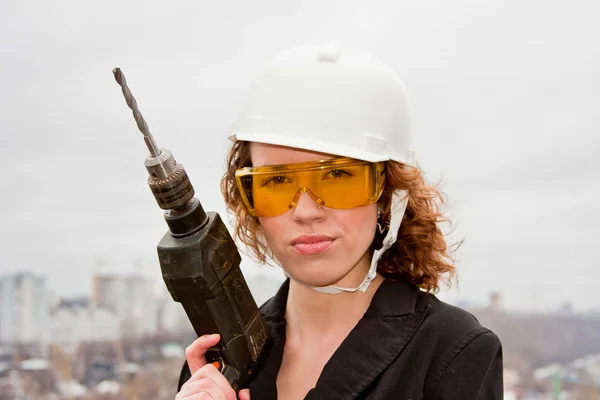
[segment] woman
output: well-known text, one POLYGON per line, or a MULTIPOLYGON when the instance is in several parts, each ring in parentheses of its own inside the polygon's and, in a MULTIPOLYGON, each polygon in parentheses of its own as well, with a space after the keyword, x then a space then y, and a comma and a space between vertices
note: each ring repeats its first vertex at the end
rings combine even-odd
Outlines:
MULTIPOLYGON (((450 250, 438 225, 442 221, 440 193, 426 182, 416 164, 411 145, 410 111, 405 89, 397 75, 373 56, 335 42, 319 46, 299 46, 277 56, 265 69, 254 84, 241 117, 230 138, 233 142, 221 187, 229 210, 236 215, 235 235, 250 248, 259 261, 274 260, 288 277, 276 295, 260 307, 274 340, 265 353, 249 390, 240 391, 239 399, 267 400, 272 399, 502 399, 502 350, 498 337, 465 311, 441 302, 434 295, 442 282, 450 283, 455 273, 450 250)), ((205 350, 219 341, 218 335, 200 337, 185 352, 193 376, 183 386, 176 399, 236 399, 236 394, 221 374, 203 360, 205 350)))

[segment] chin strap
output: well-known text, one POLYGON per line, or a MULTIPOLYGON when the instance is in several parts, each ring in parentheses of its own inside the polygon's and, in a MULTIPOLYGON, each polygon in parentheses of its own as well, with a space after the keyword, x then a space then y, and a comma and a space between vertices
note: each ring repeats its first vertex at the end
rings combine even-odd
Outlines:
MULTIPOLYGON (((404 190, 397 190, 392 194, 391 207, 391 213, 389 229, 383 241, 381 248, 374 251, 369 270, 361 284, 354 288, 347 288, 334 285, 322 286, 314 286, 304 285, 310 288, 321 293, 336 294, 343 292, 354 292, 359 291, 366 292, 371 282, 375 280, 378 262, 384 252, 396 242, 398 231, 408 203, 408 192, 404 190)), ((273 255, 269 256, 277 265, 281 267, 284 274, 287 278, 291 278, 285 271, 278 259, 273 255)))

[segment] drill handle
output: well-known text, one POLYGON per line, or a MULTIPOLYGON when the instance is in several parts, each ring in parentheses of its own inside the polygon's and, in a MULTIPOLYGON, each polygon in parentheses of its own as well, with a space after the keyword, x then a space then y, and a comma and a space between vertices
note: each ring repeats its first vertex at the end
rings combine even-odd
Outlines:
POLYGON ((232 366, 228 365, 223 362, 216 362, 213 363, 227 380, 233 389, 237 392, 239 387, 240 372, 232 366))

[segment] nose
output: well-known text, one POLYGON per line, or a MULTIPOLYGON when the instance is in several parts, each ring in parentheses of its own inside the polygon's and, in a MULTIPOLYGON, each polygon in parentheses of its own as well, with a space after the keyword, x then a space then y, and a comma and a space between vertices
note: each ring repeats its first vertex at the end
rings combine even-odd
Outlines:
POLYGON ((308 190, 306 189, 300 189, 293 203, 293 218, 300 222, 309 223, 315 220, 322 220, 325 216, 325 211, 322 205, 322 201, 308 190))

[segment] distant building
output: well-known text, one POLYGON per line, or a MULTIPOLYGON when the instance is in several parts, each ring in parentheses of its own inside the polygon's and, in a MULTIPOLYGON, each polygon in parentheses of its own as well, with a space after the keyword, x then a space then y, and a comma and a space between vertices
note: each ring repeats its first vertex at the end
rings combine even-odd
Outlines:
POLYGON ((498 312, 502 311, 501 296, 502 295, 498 292, 494 292, 490 294, 489 298, 489 302, 488 306, 489 310, 493 311, 498 312))
POLYGON ((521 375, 519 371, 515 368, 503 368, 503 384, 505 392, 513 392, 517 391, 522 383, 521 375))
POLYGON ((158 303, 152 288, 152 281, 140 275, 95 275, 93 279, 91 300, 92 306, 113 310, 119 320, 121 333, 125 336, 137 337, 143 335, 156 333, 158 326, 158 303))
POLYGON ((107 308, 94 306, 86 299, 77 299, 73 300, 62 300, 57 307, 51 311, 51 334, 52 342, 62 345, 69 346, 74 346, 83 341, 106 341, 115 340, 119 337, 120 331, 120 325, 118 315, 112 310, 107 308))
POLYGON ((28 273, 19 273, 14 275, 0 277, 0 342, 11 343, 19 342, 26 343, 46 343, 49 335, 49 315, 48 294, 45 277, 41 277, 28 273))
POLYGON ((549 386, 557 384, 568 389, 579 395, 572 398, 591 398, 596 399, 600 398, 600 353, 598 354, 591 354, 562 364, 554 363, 539 368, 534 371, 534 378, 539 382, 544 382, 549 386))

